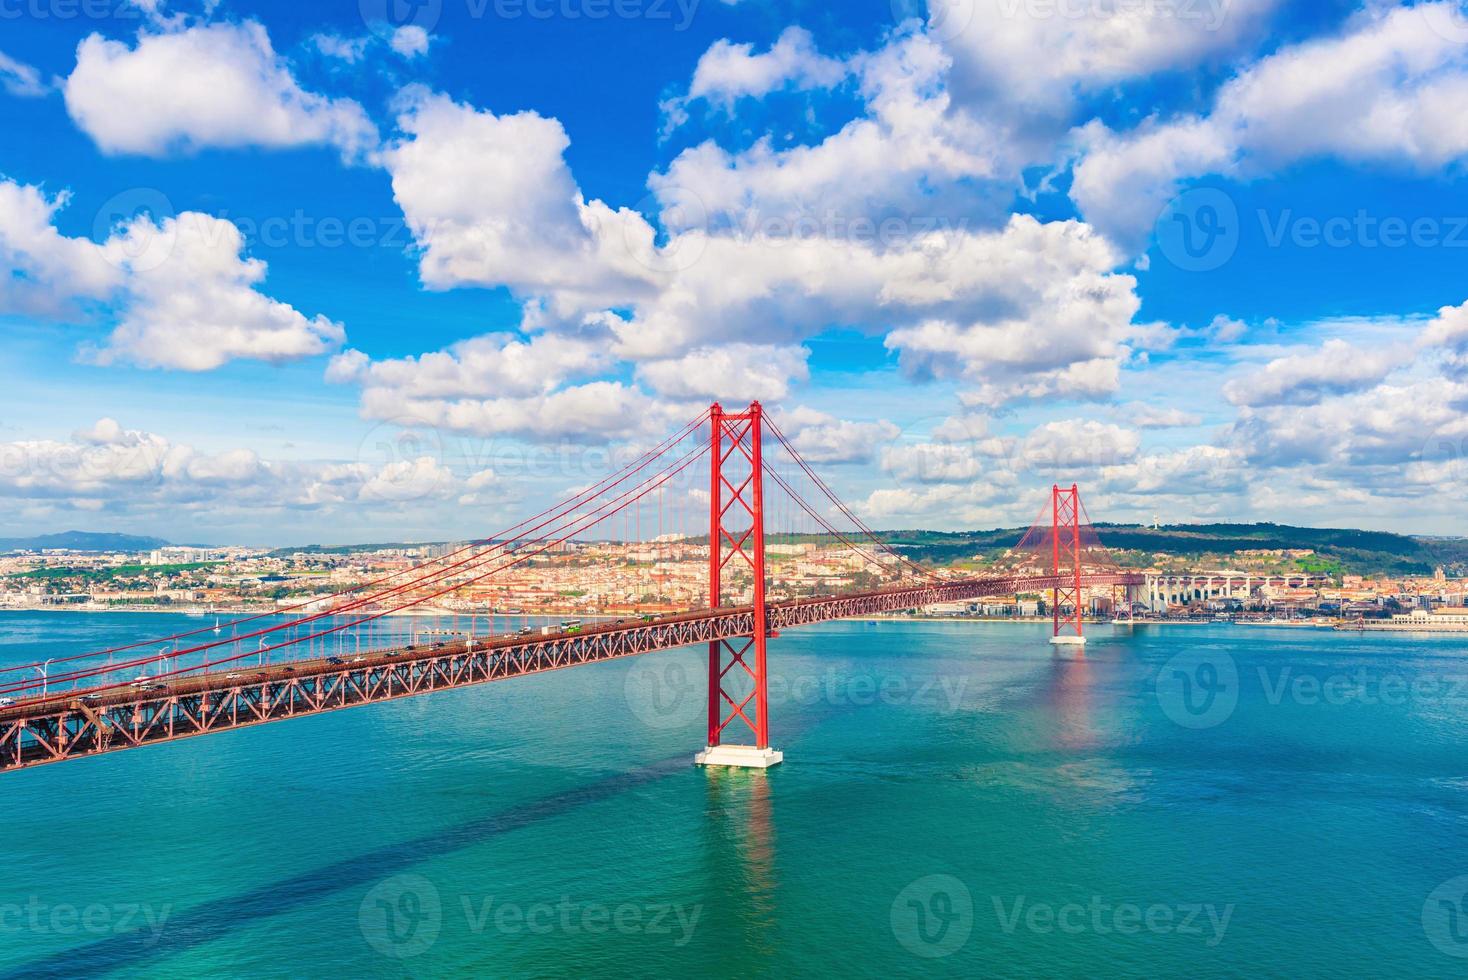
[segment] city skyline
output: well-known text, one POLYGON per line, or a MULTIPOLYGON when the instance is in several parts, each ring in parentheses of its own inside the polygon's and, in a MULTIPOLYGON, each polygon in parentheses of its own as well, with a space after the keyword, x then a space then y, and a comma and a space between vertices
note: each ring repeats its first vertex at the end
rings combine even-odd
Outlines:
POLYGON ((737 406, 757 398, 875 527, 1025 527, 1052 481, 1081 482, 1098 513, 1135 522, 1262 521, 1458 535, 1468 442, 1468 295, 1457 274, 1468 237, 1468 199, 1458 175, 1468 144, 1455 110, 1468 90, 1468 23, 1457 4, 1144 3, 1126 8, 1023 0, 850 3, 833 12, 797 2, 377 2, 304 12, 281 4, 27 3, 5 7, 0 77, 0 304, 9 394, 0 405, 0 490, 11 504, 0 535, 83 529, 238 544, 460 539, 482 536, 605 472, 717 397, 737 406))

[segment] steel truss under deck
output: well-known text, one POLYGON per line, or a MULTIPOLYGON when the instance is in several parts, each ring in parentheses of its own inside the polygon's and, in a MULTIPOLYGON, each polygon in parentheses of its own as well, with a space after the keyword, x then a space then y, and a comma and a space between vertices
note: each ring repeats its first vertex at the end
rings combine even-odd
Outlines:
MULTIPOLYGON (((323 661, 305 661, 257 670, 239 669, 233 677, 217 674, 183 678, 158 691, 109 690, 90 700, 60 695, 0 709, 0 772, 30 767, 484 683, 699 644, 721 643, 753 635, 756 610, 748 606, 708 610, 655 620, 601 625, 580 633, 488 640, 459 640, 435 649, 393 649, 367 654, 360 661, 336 666, 323 661)), ((1059 576, 952 581, 848 595, 769 603, 766 613, 769 631, 1022 591, 1045 591, 1060 586, 1059 576)), ((1138 574, 1087 574, 1085 585, 1140 585, 1138 574)))

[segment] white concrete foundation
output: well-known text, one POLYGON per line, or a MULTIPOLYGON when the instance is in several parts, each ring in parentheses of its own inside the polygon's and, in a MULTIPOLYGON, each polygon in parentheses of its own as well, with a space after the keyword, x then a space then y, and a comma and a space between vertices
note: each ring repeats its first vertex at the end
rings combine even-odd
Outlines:
POLYGON ((1069 635, 1059 635, 1051 638, 1050 643, 1057 646, 1079 646, 1083 645, 1087 642, 1085 636, 1069 635))
POLYGON ((759 749, 751 746, 721 745, 716 747, 709 747, 697 754, 694 761, 696 765, 767 769, 783 762, 783 752, 771 749, 759 749))

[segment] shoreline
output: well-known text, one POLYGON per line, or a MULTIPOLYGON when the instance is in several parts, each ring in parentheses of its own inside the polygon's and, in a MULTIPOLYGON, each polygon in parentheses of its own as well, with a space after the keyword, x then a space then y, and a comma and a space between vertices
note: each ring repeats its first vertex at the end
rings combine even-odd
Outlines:
MULTIPOLYGON (((46 605, 42 606, 0 606, 0 612, 49 612, 83 614, 107 614, 120 613, 170 615, 204 619, 213 616, 234 618, 239 617, 307 615, 318 615, 317 611, 302 609, 288 611, 245 608, 198 610, 137 607, 97 608, 46 605)), ((383 613, 380 618, 395 617, 444 617, 487 618, 492 614, 483 612, 466 612, 440 609, 426 610, 409 609, 383 613)), ((544 611, 532 613, 493 613, 494 618, 577 616, 585 618, 607 618, 603 616, 569 611, 544 611)), ((371 610, 360 610, 356 612, 371 615, 371 610)))
MULTIPOLYGON (((1258 620, 1219 621, 1208 619, 1140 619, 1133 622, 1106 620, 1085 620, 1089 627, 1110 626, 1126 628, 1226 625, 1258 628, 1326 630, 1343 632, 1445 634, 1468 634, 1468 625, 1436 627, 1418 625, 1403 627, 1387 624, 1366 623, 1364 629, 1354 621, 1313 622, 1309 621, 1289 622, 1258 620)), ((214 609, 166 609, 143 607, 102 608, 57 605, 0 606, 0 613, 139 614, 169 615, 196 619, 277 616, 294 615, 287 612, 246 608, 214 609)), ((380 618, 477 619, 551 619, 559 617, 575 617, 590 620, 612 620, 616 615, 572 610, 540 610, 532 612, 469 612, 441 609, 405 609, 382 614, 380 618)), ((1052 623, 1050 617, 991 617, 952 615, 883 615, 850 617, 846 622, 955 623, 1037 625, 1052 623)), ((298 610, 295 614, 315 615, 311 610, 298 610)), ((623 613, 624 617, 637 616, 641 613, 623 613)))
MULTIPOLYGON (((1052 622, 1051 617, 993 617, 942 615, 899 616, 889 614, 883 615, 854 617, 845 621, 854 622, 862 621, 873 622, 959 622, 996 624, 1020 624, 1025 625, 1048 624, 1052 622)), ((1219 625, 1210 620, 1139 620, 1129 623, 1110 620, 1088 620, 1084 621, 1086 626, 1104 626, 1111 625, 1128 627, 1153 626, 1190 626, 1219 625)))
MULTIPOLYGON (((44 605, 40 606, 0 606, 0 612, 50 612, 80 614, 100 614, 123 613, 169 615, 206 619, 211 616, 226 617, 305 614, 316 615, 313 611, 304 609, 288 612, 247 608, 217 609, 167 609, 144 607, 101 608, 80 606, 44 605)), ((594 613, 577 610, 553 609, 530 612, 469 612, 441 609, 406 609, 383 614, 383 617, 458 618, 497 619, 576 617, 591 620, 612 620, 620 614, 594 613)), ((994 623, 1033 625, 1051 623, 1051 617, 992 617, 949 615, 883 615, 851 617, 847 622, 949 622, 994 623)), ((1089 626, 1117 625, 1132 626, 1172 625, 1213 625, 1212 620, 1139 620, 1134 623, 1115 624, 1110 620, 1088 620, 1084 622, 1089 626)), ((623 617, 637 617, 642 613, 628 612, 619 615, 623 617)), ((651 613, 656 616, 668 613, 651 613)))

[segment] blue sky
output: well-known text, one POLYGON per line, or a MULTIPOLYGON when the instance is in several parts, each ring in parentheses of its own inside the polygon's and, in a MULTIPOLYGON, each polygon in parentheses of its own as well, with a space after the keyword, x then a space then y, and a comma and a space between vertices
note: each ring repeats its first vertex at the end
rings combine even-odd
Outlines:
POLYGON ((1411 5, 1222 0, 946 0, 829 4, 776 0, 371 0, 329 5, 101 0, 0 0, 0 366, 0 478, 6 535, 82 527, 155 533, 175 540, 261 543, 473 536, 510 521, 528 502, 579 485, 581 467, 526 464, 642 445, 710 401, 761 399, 874 525, 955 528, 1023 523, 1052 480, 1080 481, 1097 519, 1270 520, 1459 534, 1468 445, 1468 201, 1461 170, 1468 147, 1468 15, 1452 0, 1411 5))

